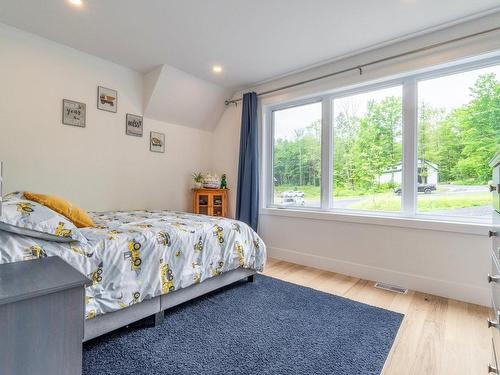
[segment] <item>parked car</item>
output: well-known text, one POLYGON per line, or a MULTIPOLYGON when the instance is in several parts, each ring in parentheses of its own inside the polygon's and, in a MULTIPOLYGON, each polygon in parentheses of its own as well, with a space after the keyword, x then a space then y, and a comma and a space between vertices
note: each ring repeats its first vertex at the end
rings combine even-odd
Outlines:
POLYGON ((281 194, 282 202, 283 205, 304 205, 305 202, 304 197, 304 193, 299 191, 286 191, 281 194))
MULTIPOLYGON (((436 185, 432 184, 419 184, 417 190, 418 192, 422 192, 425 194, 431 194, 433 190, 434 192, 436 189, 436 185)), ((398 194, 396 195, 401 195, 401 191, 402 191, 401 187, 399 187, 394 189, 394 193, 398 194)))

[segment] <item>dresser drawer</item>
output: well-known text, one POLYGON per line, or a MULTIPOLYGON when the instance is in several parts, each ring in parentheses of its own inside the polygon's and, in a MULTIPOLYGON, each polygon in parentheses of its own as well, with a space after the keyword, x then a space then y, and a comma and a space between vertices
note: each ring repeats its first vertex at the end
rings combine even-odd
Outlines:
POLYGON ((489 187, 492 195, 492 201, 493 207, 496 211, 500 212, 500 154, 498 154, 492 161, 490 165, 492 168, 492 179, 489 183, 489 187))
POLYGON ((492 253, 491 258, 491 271, 488 277, 488 281, 490 285, 491 289, 493 304, 496 306, 500 307, 500 268, 499 261, 496 255, 492 253))
POLYGON ((500 191, 499 193, 500 188, 500 184, 493 184, 491 181, 490 183, 490 188, 491 192, 492 202, 493 209, 497 211, 498 212, 500 212, 500 191))
MULTIPOLYGON (((499 261, 500 263, 500 226, 496 225, 494 225, 489 233, 489 234, 491 241, 491 248, 493 253, 499 261)), ((496 219, 497 214, 495 214, 493 219, 496 219)))
POLYGON ((500 263, 500 229, 496 227, 495 232, 497 235, 492 237, 492 251, 495 256, 500 263))
MULTIPOLYGON (((492 300, 491 306, 491 310, 489 311, 489 315, 487 323, 491 333, 492 337, 492 341, 495 348, 500 348, 500 313, 497 306, 492 300)), ((500 358, 500 354, 496 350, 495 354, 496 358, 500 358)))
POLYGON ((492 341, 492 349, 490 362, 488 365, 488 374, 499 374, 498 367, 497 355, 496 350, 495 344, 493 340, 492 341))

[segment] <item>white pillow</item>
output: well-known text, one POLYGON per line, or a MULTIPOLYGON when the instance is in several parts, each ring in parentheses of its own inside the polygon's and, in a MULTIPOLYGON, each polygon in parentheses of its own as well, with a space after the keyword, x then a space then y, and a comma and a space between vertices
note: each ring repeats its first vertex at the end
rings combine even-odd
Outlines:
POLYGON ((65 217, 50 209, 44 206, 32 201, 24 199, 22 193, 15 192, 7 195, 3 197, 2 212, 0 219, 0 230, 56 242, 71 242, 78 241, 83 243, 87 243, 87 239, 83 236, 76 226, 65 217))

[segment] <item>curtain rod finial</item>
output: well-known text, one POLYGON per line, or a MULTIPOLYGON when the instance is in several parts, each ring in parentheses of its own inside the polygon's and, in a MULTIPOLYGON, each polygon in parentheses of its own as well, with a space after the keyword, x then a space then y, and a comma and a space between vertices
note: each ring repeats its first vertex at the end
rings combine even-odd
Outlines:
POLYGON ((238 104, 237 101, 238 100, 225 100, 225 105, 227 106, 231 104, 235 104, 236 108, 238 104))

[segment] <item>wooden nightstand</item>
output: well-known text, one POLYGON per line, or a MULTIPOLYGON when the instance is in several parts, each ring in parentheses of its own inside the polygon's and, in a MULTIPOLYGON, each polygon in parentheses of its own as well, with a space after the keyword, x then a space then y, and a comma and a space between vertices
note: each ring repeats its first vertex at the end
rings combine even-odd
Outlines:
POLYGON ((39 259, 0 265, 0 375, 28 375, 39 374, 62 375, 80 375, 82 371, 82 347, 84 320, 84 287, 92 282, 58 257, 48 257, 39 259))
POLYGON ((193 212, 197 214, 202 214, 212 216, 227 217, 228 205, 228 193, 229 189, 193 189, 193 212))

